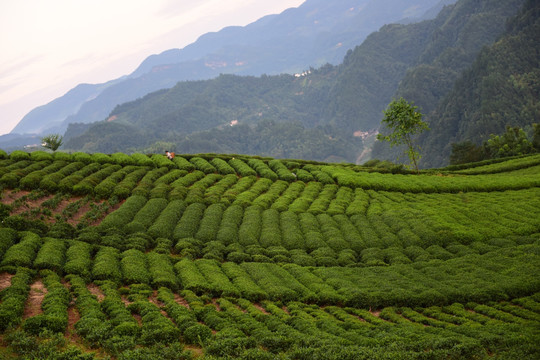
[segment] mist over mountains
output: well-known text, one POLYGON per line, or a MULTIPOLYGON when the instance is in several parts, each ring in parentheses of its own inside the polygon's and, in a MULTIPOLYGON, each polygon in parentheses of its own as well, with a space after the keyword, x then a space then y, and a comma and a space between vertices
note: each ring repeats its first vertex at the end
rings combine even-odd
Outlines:
MULTIPOLYGON (((432 129, 421 138, 424 155, 423 167, 447 165, 451 143, 467 140, 479 143, 492 133, 504 130, 506 125, 526 127, 539 120, 537 83, 540 45, 537 38, 539 9, 535 1, 515 0, 484 1, 460 0, 455 1, 412 1, 404 5, 399 2, 344 1, 338 5, 317 1, 308 1, 298 8, 264 18, 244 28, 227 28, 220 32, 204 35, 195 43, 181 50, 173 50, 149 57, 132 75, 105 86, 97 96, 86 85, 72 91, 95 99, 81 105, 78 112, 67 117, 57 129, 65 133, 65 149, 93 152, 161 152, 165 148, 181 153, 233 153, 327 161, 361 162, 373 157, 397 161, 400 151, 376 142, 370 155, 374 135, 379 128, 383 110, 393 97, 402 96, 420 107, 432 129), (393 12, 407 19, 383 26, 355 45, 353 38, 372 22, 383 21, 382 9, 393 4, 393 12), (165 83, 186 69, 202 77, 159 87, 159 91, 147 92, 159 80, 165 83), (204 51, 212 54, 197 60, 168 65, 163 63, 179 58, 186 59, 204 51), (310 56, 312 65, 302 67, 301 62, 310 56), (221 43, 220 51, 211 49, 216 43, 221 43), (132 101, 115 101, 129 95, 132 101), (264 76, 255 72, 264 68, 264 76)), ((64 97, 56 100, 75 107, 77 103, 64 97)))
POLYGON ((361 43, 367 35, 388 23, 420 17, 449 0, 415 0, 411 1, 383 0, 345 0, 334 2, 319 0, 308 0, 299 7, 289 9, 278 15, 270 15, 244 27, 227 27, 218 32, 202 35, 196 42, 181 49, 171 49, 157 55, 151 55, 130 75, 101 84, 81 84, 51 103, 38 107, 25 116, 13 130, 11 134, 29 134, 65 131, 69 123, 76 122, 86 123, 104 120, 116 105, 139 98, 153 91, 174 86, 178 81, 210 79, 222 74, 252 75, 290 73, 300 72, 311 67, 318 67, 326 63, 339 64, 348 50, 361 43))

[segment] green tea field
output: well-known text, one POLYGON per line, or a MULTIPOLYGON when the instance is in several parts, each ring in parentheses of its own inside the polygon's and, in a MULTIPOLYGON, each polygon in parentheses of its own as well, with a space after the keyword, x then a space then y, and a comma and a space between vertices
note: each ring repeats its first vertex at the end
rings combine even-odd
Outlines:
POLYGON ((205 154, 176 156, 172 161, 162 155, 43 152, 0 152, 0 359, 308 359, 540 359, 540 154, 410 173, 359 166, 232 155, 205 154))

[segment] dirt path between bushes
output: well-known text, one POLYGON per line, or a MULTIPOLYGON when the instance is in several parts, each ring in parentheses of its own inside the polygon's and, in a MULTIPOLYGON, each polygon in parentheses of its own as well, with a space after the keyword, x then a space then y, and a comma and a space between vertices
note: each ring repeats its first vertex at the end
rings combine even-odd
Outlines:
POLYGON ((23 319, 25 319, 41 314, 42 312, 41 306, 43 299, 47 293, 47 289, 46 288, 41 280, 37 280, 30 286, 30 290, 29 295, 25 304, 25 307, 23 315, 23 319))
POLYGON ((92 295, 96 296, 98 302, 101 302, 105 297, 104 293, 101 290, 97 285, 93 284, 89 284, 88 283, 87 288, 92 295))
POLYGON ((11 280, 14 275, 13 275, 9 273, 1 273, 0 276, 0 291, 5 289, 11 286, 11 280))
POLYGON ((176 294, 174 294, 174 299, 176 303, 185 307, 188 309, 190 309, 189 303, 182 297, 180 295, 176 294))

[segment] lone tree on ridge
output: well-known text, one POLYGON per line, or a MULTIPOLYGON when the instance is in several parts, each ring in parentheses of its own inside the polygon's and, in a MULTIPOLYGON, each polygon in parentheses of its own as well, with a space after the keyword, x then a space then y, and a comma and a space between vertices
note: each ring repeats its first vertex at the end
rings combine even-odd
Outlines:
POLYGON ((405 99, 401 98, 393 101, 388 105, 387 109, 383 111, 384 117, 382 121, 392 132, 388 135, 378 134, 377 139, 381 141, 386 141, 390 142, 391 147, 403 144, 407 146, 407 154, 417 173, 418 173, 418 167, 417 163, 421 156, 418 148, 414 142, 414 136, 426 130, 429 130, 427 123, 422 120, 422 114, 417 111, 418 106, 413 106, 413 103, 408 103, 405 99))
POLYGON ((55 151, 61 146, 63 141, 63 137, 61 135, 57 134, 51 134, 41 138, 42 144, 42 146, 49 149, 53 151, 55 151))

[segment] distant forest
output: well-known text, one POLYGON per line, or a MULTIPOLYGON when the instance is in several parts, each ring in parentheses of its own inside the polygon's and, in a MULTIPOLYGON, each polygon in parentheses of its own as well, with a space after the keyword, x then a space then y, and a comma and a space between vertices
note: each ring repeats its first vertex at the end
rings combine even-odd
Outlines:
MULTIPOLYGON (((460 0, 456 4, 445 7, 435 19, 407 25, 396 24, 386 25, 366 39, 363 44, 348 52, 341 65, 310 69, 301 74, 253 77, 222 75, 213 80, 181 82, 174 87, 149 94, 138 100, 119 105, 113 110, 107 120, 92 124, 71 124, 65 135, 65 149, 93 152, 160 152, 166 149, 182 153, 196 153, 209 152, 255 154, 283 158, 300 158, 324 161, 356 162, 368 144, 358 134, 378 130, 384 108, 395 96, 402 96, 419 106, 431 128, 420 140, 424 156, 421 165, 425 168, 448 164, 453 143, 469 141, 477 145, 488 139, 490 134, 502 134, 507 126, 529 127, 540 119, 538 78, 539 44, 538 4, 534 1, 514 0, 484 1, 460 0)), ((398 161, 399 151, 376 142, 371 157, 398 161)))

